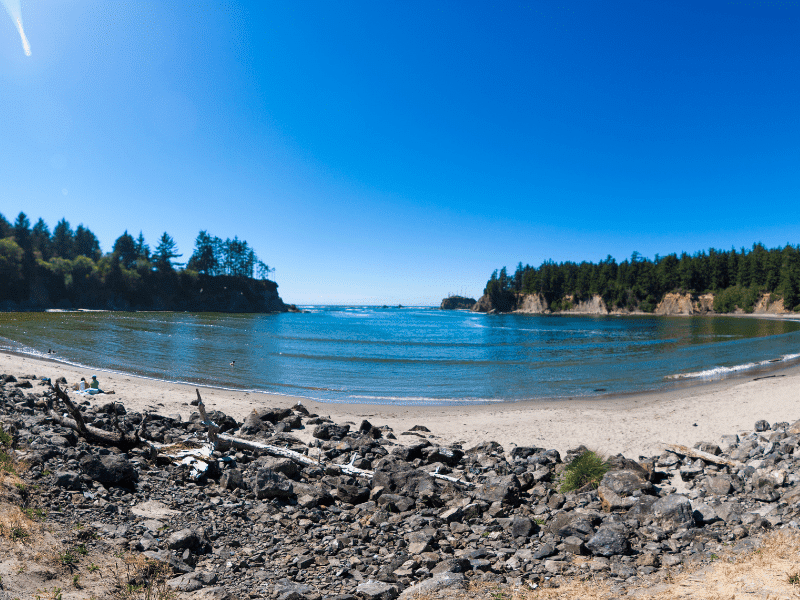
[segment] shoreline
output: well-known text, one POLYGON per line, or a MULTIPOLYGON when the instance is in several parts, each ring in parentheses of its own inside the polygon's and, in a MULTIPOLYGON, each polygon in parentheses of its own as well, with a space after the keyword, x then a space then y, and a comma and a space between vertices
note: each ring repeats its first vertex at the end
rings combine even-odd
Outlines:
MULTIPOLYGON (((175 383, 128 374, 107 372, 99 369, 101 388, 115 391, 114 395, 99 395, 86 399, 93 405, 119 401, 131 410, 181 415, 184 420, 196 409, 189 404, 196 396, 195 388, 199 389, 208 410, 220 410, 241 422, 256 407, 290 407, 300 402, 310 411, 357 429, 364 418, 377 426, 390 425, 401 444, 420 440, 415 435, 400 435, 416 425, 423 425, 432 431, 426 436, 436 445, 461 443, 466 449, 485 441, 498 441, 508 452, 515 446, 537 446, 564 452, 581 444, 609 455, 620 453, 629 458, 660 454, 665 444, 676 443, 690 446, 701 441, 718 443, 722 435, 751 430, 756 420, 764 419, 770 422, 793 421, 800 418, 800 364, 770 370, 770 376, 755 373, 663 391, 645 392, 588 399, 535 400, 469 405, 426 406, 325 403, 297 396, 230 390, 198 385, 175 383)), ((33 375, 55 379, 64 375, 70 385, 94 373, 56 360, 2 351, 0 355, 0 372, 20 376, 33 375)), ((312 439, 310 428, 292 433, 306 443, 312 439)))

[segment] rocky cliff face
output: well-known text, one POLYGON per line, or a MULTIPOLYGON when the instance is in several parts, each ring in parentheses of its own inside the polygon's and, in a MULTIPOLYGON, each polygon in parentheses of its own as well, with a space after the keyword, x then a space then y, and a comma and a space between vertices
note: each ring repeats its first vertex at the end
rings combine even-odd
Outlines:
POLYGON ((790 312, 785 309, 783 299, 781 298, 774 301, 770 301, 771 295, 769 294, 763 294, 754 307, 753 314, 784 314, 790 312))
POLYGON ((463 309, 470 310, 475 306, 476 302, 475 298, 470 298, 459 296, 449 296, 441 301, 440 310, 450 310, 463 309))
POLYGON ((587 314, 604 315, 609 313, 608 308, 600 295, 594 295, 589 300, 583 301, 573 302, 573 307, 561 312, 577 314, 587 314))
POLYGON ((540 294, 520 294, 518 297, 518 302, 515 311, 516 312, 528 314, 541 314, 550 312, 548 304, 545 298, 540 294))

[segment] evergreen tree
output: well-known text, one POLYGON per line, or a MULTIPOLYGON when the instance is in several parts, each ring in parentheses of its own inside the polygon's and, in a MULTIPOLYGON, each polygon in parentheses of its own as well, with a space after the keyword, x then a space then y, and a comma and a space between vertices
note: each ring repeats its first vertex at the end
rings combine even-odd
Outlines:
POLYGON ((160 272, 169 272, 173 271, 175 266, 180 266, 180 263, 176 263, 173 259, 183 256, 177 253, 177 246, 173 238, 165 231, 159 240, 159 243, 153 255, 153 260, 156 269, 160 272))
POLYGON ((53 250, 53 246, 50 232, 48 227, 41 217, 39 219, 32 229, 32 240, 34 252, 39 252, 42 259, 46 261, 51 258, 53 250))
POLYGON ((99 242, 94 233, 81 224, 76 228, 74 240, 76 255, 86 257, 96 261, 100 258, 101 252, 99 242))
POLYGON ((150 256, 150 251, 149 247, 145 242, 142 232, 141 231, 136 241, 135 248, 138 258, 143 259, 149 260, 150 256))
POLYGON ((134 239, 126 230, 115 242, 112 249, 114 255, 124 268, 129 269, 134 267, 139 256, 134 239))
POLYGON ((10 222, 0 213, 0 240, 7 237, 11 237, 13 234, 13 228, 10 222))
POLYGON ((75 247, 74 233, 70 226, 69 222, 62 218, 55 227, 53 233, 53 250, 54 256, 70 260, 76 256, 75 247))
POLYGON ((218 274, 220 267, 220 258, 218 255, 218 249, 220 246, 220 242, 219 238, 212 237, 207 231, 201 229, 195 241, 195 249, 187 264, 187 268, 198 271, 200 273, 212 276, 218 274))

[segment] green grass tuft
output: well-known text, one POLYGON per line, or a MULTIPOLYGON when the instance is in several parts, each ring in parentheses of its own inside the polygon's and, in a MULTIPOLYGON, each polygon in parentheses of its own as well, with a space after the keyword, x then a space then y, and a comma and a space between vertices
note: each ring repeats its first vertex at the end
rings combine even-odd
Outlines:
POLYGON ((596 488, 610 467, 603 457, 593 451, 587 451, 573 459, 564 471, 561 482, 560 488, 560 492, 564 493, 576 490, 588 484, 596 488))

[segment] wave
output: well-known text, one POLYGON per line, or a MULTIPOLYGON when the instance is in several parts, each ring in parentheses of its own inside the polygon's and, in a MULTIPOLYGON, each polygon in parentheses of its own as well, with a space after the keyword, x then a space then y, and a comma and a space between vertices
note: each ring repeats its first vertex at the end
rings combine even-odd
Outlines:
POLYGON ((779 363, 784 363, 800 359, 800 354, 787 354, 779 358, 741 364, 728 367, 719 366, 700 371, 674 374, 665 376, 665 379, 672 380, 695 379, 721 379, 728 375, 777 365, 779 363))

